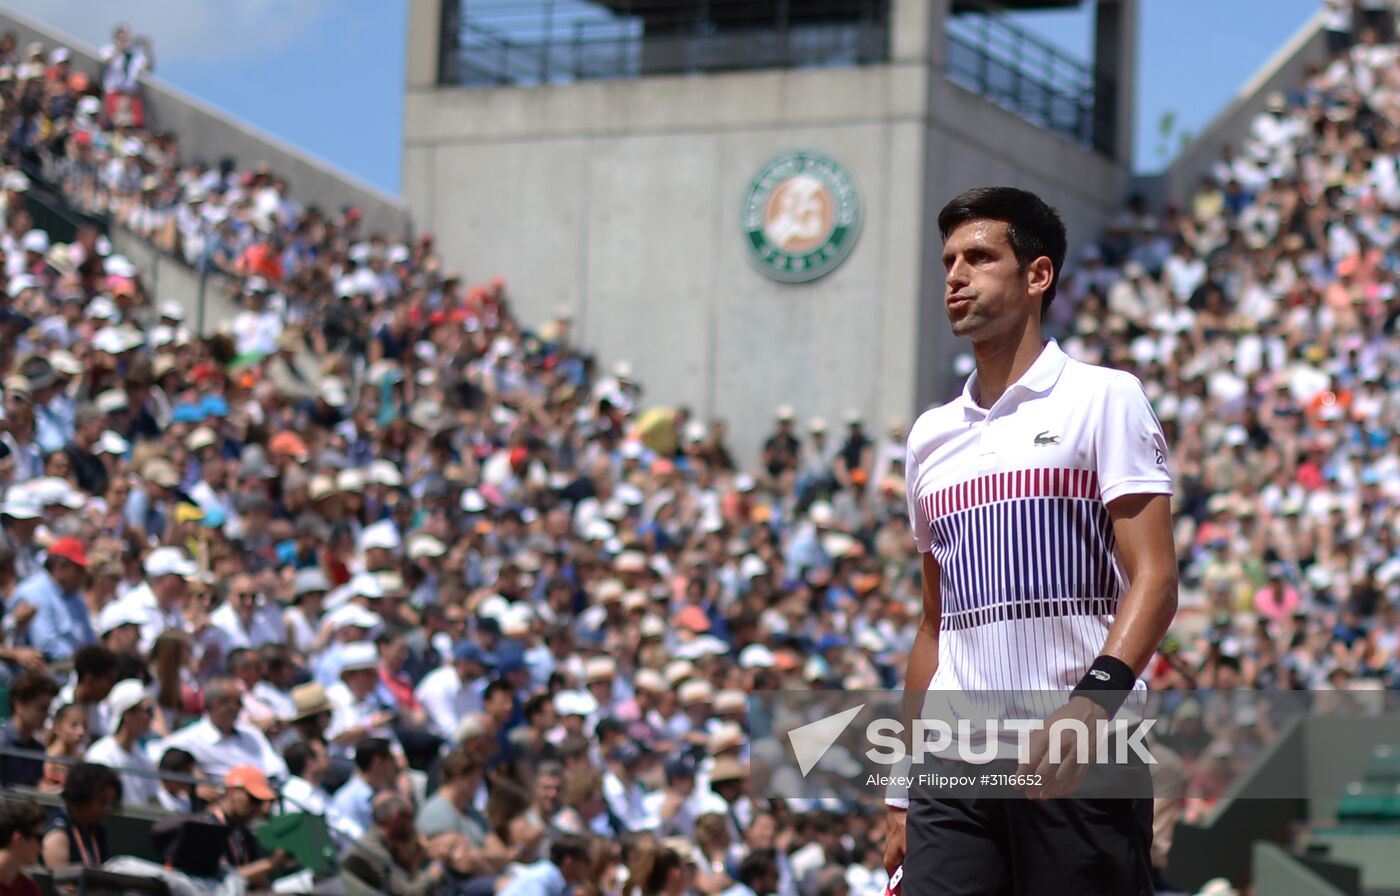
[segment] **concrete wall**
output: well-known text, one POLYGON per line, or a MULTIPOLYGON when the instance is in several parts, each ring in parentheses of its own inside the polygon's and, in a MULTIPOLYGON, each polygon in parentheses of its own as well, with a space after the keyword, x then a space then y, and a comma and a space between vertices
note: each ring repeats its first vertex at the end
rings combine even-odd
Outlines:
MULTIPOLYGON (((288 181, 293 193, 305 204, 318 204, 330 210, 352 203, 363 209, 366 227, 396 237, 409 235, 408 213, 401 201, 312 156, 155 78, 146 78, 145 85, 148 116, 153 127, 177 133, 184 158, 199 158, 213 164, 226 155, 235 158, 243 168, 263 161, 288 181)), ((101 71, 96 50, 7 8, 0 8, 0 31, 14 31, 21 44, 38 40, 49 46, 62 44, 71 48, 74 67, 94 75, 101 71)))
POLYGON ((1220 157, 1221 149, 1227 144, 1238 146, 1247 134, 1256 115, 1263 110, 1268 95, 1275 91, 1288 92, 1300 84, 1307 66, 1326 59, 1326 41, 1320 12, 1309 21, 1243 85, 1232 100, 1192 142, 1168 168, 1165 187, 1168 197, 1184 203, 1193 193, 1200 179, 1220 157))
POLYGON ((141 273, 145 285, 158 302, 175 301, 185 311, 185 325, 191 332, 203 336, 211 335, 230 322, 239 309, 234 295, 235 285, 231 279, 221 274, 213 273, 202 284, 200 275, 192 268, 121 227, 113 227, 109 236, 116 252, 129 258, 141 273))
POLYGON ((573 315, 578 334, 606 365, 628 359, 646 387, 646 403, 689 404, 701 417, 725 417, 742 458, 751 463, 777 404, 792 403, 803 418, 819 414, 836 423, 846 408, 858 408, 878 431, 890 415, 906 418, 948 389, 951 367, 940 270, 932 281, 925 262, 938 240, 930 219, 948 198, 973 185, 1011 182, 1038 189, 1064 210, 1080 240, 1093 233, 1121 200, 1124 174, 1117 168, 947 82, 941 74, 945 1, 896 0, 890 64, 860 68, 755 72, 481 90, 435 85, 438 0, 411 0, 406 104, 403 194, 419 226, 432 232, 469 279, 505 275, 522 320, 535 325, 564 310, 573 315), (828 152, 848 167, 862 196, 864 222, 858 245, 840 268, 810 285, 781 285, 759 274, 745 259, 738 216, 746 188, 768 158, 796 147, 828 152))
POLYGON ((1252 846, 1252 879, 1255 892, 1272 896, 1357 896, 1360 892, 1360 874, 1354 869, 1332 865, 1327 868, 1332 876, 1343 879, 1336 884, 1328 880, 1307 864, 1274 844, 1260 842, 1252 846))

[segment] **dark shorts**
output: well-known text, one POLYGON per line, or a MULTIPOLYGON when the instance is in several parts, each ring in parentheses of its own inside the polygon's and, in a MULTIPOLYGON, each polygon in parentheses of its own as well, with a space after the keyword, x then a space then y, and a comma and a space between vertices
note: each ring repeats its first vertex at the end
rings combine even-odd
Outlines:
POLYGON ((1034 801, 1023 799, 975 798, 938 800, 911 800, 907 820, 907 847, 901 896, 1150 896, 1154 893, 1150 852, 1152 836, 1152 799, 1061 799, 1034 801))
MULTIPOLYGON (((977 788, 934 795, 911 787, 902 896, 1149 896, 1154 893, 1151 854, 1153 805, 1150 773, 1144 765, 1134 762, 1114 770, 1099 768, 1087 776, 1076 797, 1031 801, 1013 787, 977 788), (1114 798, 1093 796, 1096 792, 1116 794, 1114 798)), ((932 760, 916 769, 921 772, 968 773, 963 764, 932 760)), ((1006 773, 1015 772, 1015 764, 998 761, 977 770, 1006 773)))

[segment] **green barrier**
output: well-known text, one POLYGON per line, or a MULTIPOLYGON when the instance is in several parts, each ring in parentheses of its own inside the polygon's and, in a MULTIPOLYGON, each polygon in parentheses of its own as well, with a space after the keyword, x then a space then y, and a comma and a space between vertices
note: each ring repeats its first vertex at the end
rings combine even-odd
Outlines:
POLYGON ((288 852, 304 867, 319 875, 329 874, 337 869, 337 850, 330 836, 325 820, 322 816, 303 813, 286 813, 269 817, 255 829, 254 833, 261 846, 270 852, 279 848, 288 852))

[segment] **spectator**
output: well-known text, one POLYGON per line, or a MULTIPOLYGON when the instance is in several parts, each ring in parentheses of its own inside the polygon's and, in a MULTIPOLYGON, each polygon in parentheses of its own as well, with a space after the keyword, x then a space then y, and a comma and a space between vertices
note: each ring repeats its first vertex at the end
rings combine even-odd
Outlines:
POLYGON ((739 882, 723 892, 723 896, 769 896, 777 892, 778 880, 778 869, 771 855, 763 853, 755 853, 748 856, 740 863, 738 872, 739 882))
POLYGON ((101 49, 100 57, 104 65, 102 83, 105 96, 104 115, 107 121, 118 128, 142 128, 145 122, 144 103, 140 94, 140 79, 144 74, 154 71, 154 56, 149 39, 144 36, 133 36, 128 26, 120 25, 113 30, 113 43, 101 49))
POLYGON ((548 858, 526 866, 512 876, 500 892, 501 896, 564 896, 574 887, 586 880, 590 869, 589 840, 581 836, 564 835, 554 840, 550 847, 548 858))
POLYGON ((199 689, 191 680, 192 649, 189 635, 179 629, 167 629, 157 637, 150 652, 150 668, 154 677, 156 713, 153 719, 153 732, 163 737, 197 717, 197 710, 202 707, 202 695, 199 689))
POLYGON ((157 804, 159 785, 156 775, 156 767, 141 748, 141 743, 150 730, 154 704, 140 680, 129 679, 116 683, 106 699, 107 712, 113 726, 112 733, 95 741, 87 750, 84 757, 86 761, 120 770, 123 797, 128 805, 151 806, 157 804))
POLYGON ((252 766, 234 766, 224 777, 224 794, 209 809, 214 819, 229 827, 223 857, 251 889, 264 888, 282 871, 287 869, 290 855, 280 848, 266 854, 251 828, 251 824, 265 816, 276 796, 263 773, 252 766))
POLYGON ((286 632, 280 611, 266 600, 258 589, 253 576, 244 574, 233 577, 229 582, 225 602, 210 616, 210 623, 222 635, 222 648, 225 654, 237 648, 258 649, 266 645, 285 643, 286 632))
POLYGON ((64 807, 50 818, 45 828, 42 843, 43 864, 52 871, 75 865, 97 869, 109 858, 106 831, 101 822, 122 800, 122 783, 116 772, 104 765, 82 762, 72 768, 63 786, 62 793, 64 807))
POLYGON ((415 828, 411 804, 398 794, 384 793, 374 799, 372 809, 373 826, 342 860, 340 879, 348 896, 369 896, 373 894, 389 894, 393 896, 420 896, 441 891, 449 872, 446 862, 451 860, 454 850, 460 850, 460 842, 450 835, 422 842, 415 828))
POLYGON ((9 896, 38 896, 42 892, 36 882, 25 874, 23 869, 35 866, 39 863, 45 818, 44 809, 35 803, 16 800, 8 800, 0 804, 0 890, 9 896))
POLYGON ((65 704, 54 714, 51 738, 46 751, 40 788, 48 792, 60 792, 67 779, 71 764, 82 757, 90 740, 90 734, 87 721, 89 714, 83 706, 76 704, 65 704))
POLYGON ((389 741, 375 737, 366 737, 355 745, 354 757, 356 769, 355 774, 335 792, 331 805, 356 833, 356 839, 371 828, 372 821, 370 807, 375 795, 384 791, 395 790, 398 779, 398 767, 394 761, 389 741))
MULTIPOLYGON (((9 687, 10 721, 0 732, 0 746, 8 750, 21 750, 42 754, 46 749, 39 736, 47 734, 47 721, 52 703, 59 690, 58 685, 46 675, 26 672, 15 678, 9 687)), ((0 756, 0 783, 7 787, 35 787, 43 777, 44 760, 7 755, 0 756)), ((0 842, 4 842, 3 829, 0 829, 0 842)))
POLYGON ((86 711, 85 725, 87 737, 95 738, 103 736, 111 730, 110 719, 104 702, 118 679, 119 669, 119 657, 109 649, 100 645, 90 645, 77 651, 73 658, 73 672, 68 681, 60 690, 57 700, 60 706, 74 704, 86 711))
POLYGON ((464 717, 481 710, 481 692, 477 685, 484 686, 484 674, 495 661, 471 641, 463 640, 454 645, 452 664, 439 667, 424 677, 414 693, 427 714, 431 730, 444 738, 453 736, 464 717))
POLYGON ((165 751, 157 765, 158 770, 161 775, 157 797, 158 805, 165 810, 179 814, 192 814, 195 810, 195 785, 191 782, 179 780, 171 776, 190 778, 197 776, 198 769, 195 757, 187 751, 175 747, 165 751))
POLYGON ((155 756, 173 747, 183 748, 195 756, 202 771, 213 776, 223 776, 236 766, 250 766, 268 770, 269 777, 280 782, 287 777, 286 765, 264 735, 253 726, 238 721, 243 703, 241 684, 230 678, 212 678, 205 688, 205 714, 197 721, 156 742, 152 749, 155 756))
POLYGON ((202 634, 187 623, 187 612, 184 608, 189 596, 188 582, 197 572, 197 568, 180 549, 172 547, 161 547, 150 552, 143 563, 145 581, 128 593, 123 599, 147 619, 142 625, 141 650, 148 653, 152 650, 158 637, 168 630, 180 630, 192 635, 202 634))
POLYGON ((95 643, 97 639, 82 593, 88 561, 84 546, 78 538, 66 537, 57 540, 49 547, 43 569, 21 583, 6 606, 9 613, 18 605, 25 604, 34 607, 34 615, 29 627, 29 639, 50 662, 71 659, 78 649, 95 643))

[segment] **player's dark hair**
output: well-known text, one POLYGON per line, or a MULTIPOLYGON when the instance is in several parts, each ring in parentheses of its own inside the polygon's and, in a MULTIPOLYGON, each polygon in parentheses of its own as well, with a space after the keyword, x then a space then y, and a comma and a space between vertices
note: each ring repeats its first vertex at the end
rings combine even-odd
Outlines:
POLYGON ((1044 256, 1051 260, 1053 269, 1051 284, 1042 298, 1042 319, 1054 300, 1067 251, 1066 227, 1057 212, 1034 193, 1012 187, 980 187, 965 191, 948 202, 938 215, 938 227, 944 241, 959 225, 973 220, 984 219, 1004 222, 1007 227, 1007 239, 1022 270, 1037 258, 1044 256))

